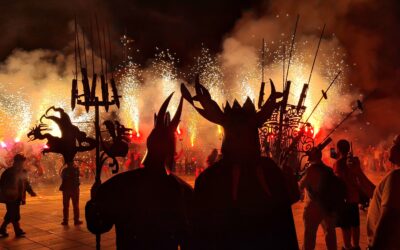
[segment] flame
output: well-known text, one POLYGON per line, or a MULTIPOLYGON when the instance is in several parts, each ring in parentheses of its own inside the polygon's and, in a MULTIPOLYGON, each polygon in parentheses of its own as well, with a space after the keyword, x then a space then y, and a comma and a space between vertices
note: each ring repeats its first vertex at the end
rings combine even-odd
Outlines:
POLYGON ((181 134, 180 124, 179 124, 176 131, 178 135, 182 135, 181 134))
POLYGON ((195 135, 196 134, 192 134, 190 137, 191 148, 192 147, 194 147, 195 135))
MULTIPOLYGON (((134 129, 136 133, 136 137, 140 137, 139 126, 139 117, 137 114, 137 117, 135 114, 134 118, 134 122, 133 120, 134 125, 134 129)), ((138 111, 137 113, 138 115, 138 111)))
POLYGON ((223 132, 222 129, 223 131, 222 126, 218 125, 217 125, 217 127, 218 135, 222 135, 223 132))

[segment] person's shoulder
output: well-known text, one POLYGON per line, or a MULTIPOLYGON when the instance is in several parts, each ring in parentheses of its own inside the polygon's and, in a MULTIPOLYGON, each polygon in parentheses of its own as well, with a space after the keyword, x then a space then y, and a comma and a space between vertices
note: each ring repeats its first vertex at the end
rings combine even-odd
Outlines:
POLYGON ((169 176, 182 188, 183 188, 185 192, 193 192, 193 190, 192 186, 191 186, 185 181, 181 178, 177 176, 174 174, 170 174, 169 176))
POLYGON ((211 180, 209 179, 214 179, 220 177, 222 172, 224 172, 225 167, 224 169, 225 163, 224 165, 223 160, 219 160, 207 168, 202 172, 199 175, 196 179, 195 182, 196 183, 195 186, 197 186, 201 183, 207 181, 211 180))
POLYGON ((9 167, 5 169, 3 173, 2 173, 0 178, 6 178, 11 174, 13 170, 12 171, 12 167, 9 167))
POLYGON ((137 170, 132 170, 116 174, 102 184, 103 188, 104 187, 119 185, 123 185, 121 186, 127 185, 131 185, 135 183, 135 180, 144 174, 144 169, 135 169, 137 170))
POLYGON ((400 169, 397 169, 390 171, 382 180, 380 185, 385 185, 385 187, 388 183, 390 185, 397 184, 395 185, 400 185, 400 169))

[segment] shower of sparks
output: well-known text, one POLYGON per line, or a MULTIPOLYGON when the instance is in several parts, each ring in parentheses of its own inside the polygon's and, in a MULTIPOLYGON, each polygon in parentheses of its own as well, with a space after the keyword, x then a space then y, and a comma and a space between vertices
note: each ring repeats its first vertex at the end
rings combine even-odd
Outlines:
POLYGON ((196 138, 197 140, 198 130, 198 122, 199 118, 197 113, 193 110, 191 111, 190 112, 189 119, 187 122, 188 134, 190 142, 190 144, 193 148, 195 146, 196 138))
POLYGON ((0 83, 0 112, 1 116, 0 125, 0 138, 8 136, 13 136, 15 141, 20 141, 23 135, 29 127, 32 117, 31 104, 27 101, 22 88, 14 92, 7 89, 13 84, 4 83, 0 83))
MULTIPOLYGON (((135 63, 133 59, 131 45, 132 41, 124 35, 121 41, 124 47, 124 61, 116 75, 122 97, 119 115, 126 126, 132 128, 139 138, 140 122, 150 122, 143 114, 151 112, 148 108, 159 106, 166 97, 175 91, 175 95, 169 106, 170 113, 175 113, 179 101, 181 72, 176 69, 179 61, 171 51, 156 49, 155 58, 149 68, 145 68, 135 63)), ((29 89, 25 89, 22 84, 0 83, 0 138, 2 147, 11 140, 24 141, 29 128, 38 123, 40 118, 48 108, 52 106, 64 108, 76 126, 93 136, 93 111, 87 113, 83 111, 82 107, 78 106, 74 112, 70 111, 70 82, 66 83, 66 79, 73 78, 65 77, 56 88, 45 86, 39 95, 29 97, 29 89)), ((256 104, 260 88, 261 78, 261 60, 241 65, 241 69, 235 69, 234 73, 224 71, 221 55, 213 55, 208 48, 202 48, 198 57, 194 57, 194 65, 189 68, 188 80, 192 80, 194 75, 199 75, 200 81, 209 91, 212 97, 222 108, 227 99, 232 103, 232 98, 237 98, 242 104, 248 96, 256 104)), ((309 121, 314 127, 314 136, 324 126, 334 123, 333 119, 340 117, 340 112, 347 109, 349 95, 346 94, 345 83, 347 65, 345 61, 345 55, 339 47, 326 49, 322 43, 304 104, 307 108, 302 120, 306 119, 321 96, 321 90, 325 90, 339 70, 343 71, 342 75, 328 92, 328 100, 323 100, 312 116, 309 121)), ((297 105, 303 85, 308 82, 314 51, 314 41, 300 41, 295 44, 288 77, 292 83, 288 103, 297 105)), ((286 74, 290 45, 288 37, 283 34, 280 40, 265 42, 265 83, 269 77, 273 80, 278 91, 283 91, 283 79, 286 74), (285 72, 282 68, 285 59, 285 72)), ((203 119, 191 108, 184 108, 183 135, 190 145, 199 144, 199 140, 204 140, 202 132, 209 128, 209 123, 203 119)), ((61 136, 58 126, 54 123, 44 119, 51 129, 50 133, 56 136, 61 136)), ((211 131, 217 132, 218 138, 222 138, 224 129, 220 126, 215 125, 211 131)), ((268 98, 270 89, 267 82, 264 99, 268 98)), ((82 86, 79 82, 79 92, 82 93, 82 86)), ((259 48, 253 48, 256 53, 259 48)))
POLYGON ((140 137, 140 120, 139 99, 141 88, 140 88, 142 80, 142 71, 139 66, 139 65, 134 62, 132 53, 133 49, 131 45, 134 41, 125 35, 121 37, 121 42, 123 46, 124 52, 125 57, 123 63, 119 68, 117 76, 121 85, 120 86, 122 96, 121 107, 119 112, 124 122, 128 127, 133 129, 137 138, 140 137))
MULTIPOLYGON (((158 47, 156 49, 158 53, 155 55, 155 59, 152 63, 152 68, 154 72, 153 79, 156 83, 160 84, 163 98, 168 97, 172 92, 179 93, 180 91, 178 79, 178 70, 176 65, 179 61, 168 49, 164 51, 160 51, 158 47)), ((173 98, 170 103, 168 109, 174 113, 178 105, 179 98, 173 98)))
POLYGON ((212 56, 209 49, 203 47, 200 52, 199 56, 194 58, 195 64, 191 70, 192 75, 199 75, 200 81, 209 91, 213 99, 219 104, 223 101, 225 97, 224 88, 223 74, 218 57, 212 56))
POLYGON ((139 69, 137 65, 130 61, 123 71, 120 71, 120 78, 122 97, 121 107, 119 112, 124 119, 128 127, 133 128, 137 137, 139 134, 139 124, 140 120, 139 107, 139 102, 140 82, 139 78, 141 74, 139 69))
MULTIPOLYGON (((223 72, 220 65, 219 58, 215 56, 212 56, 208 48, 202 47, 199 57, 195 57, 195 65, 192 67, 191 72, 192 75, 199 75, 200 82, 208 89, 212 98, 220 105, 225 99, 224 84, 223 76, 224 78, 223 72)), ((217 125, 218 137, 221 138, 222 134, 220 134, 221 126, 217 125)))

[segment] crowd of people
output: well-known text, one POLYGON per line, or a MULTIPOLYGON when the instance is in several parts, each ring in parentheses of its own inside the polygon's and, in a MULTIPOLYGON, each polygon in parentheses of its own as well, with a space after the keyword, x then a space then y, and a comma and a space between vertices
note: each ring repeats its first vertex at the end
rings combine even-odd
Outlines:
MULTIPOLYGON (((300 200, 301 191, 305 191, 303 218, 304 224, 304 236, 302 249, 308 250, 315 249, 318 226, 322 225, 327 249, 338 249, 336 228, 340 228, 343 244, 342 249, 360 249, 360 230, 368 230, 369 249, 400 249, 400 169, 400 136, 395 139, 387 156, 393 168, 376 188, 363 173, 363 159, 352 155, 349 141, 342 139, 337 142, 337 156, 332 167, 324 163, 320 148, 312 148, 308 153, 308 166, 299 182, 292 168, 283 164, 279 165, 270 158, 261 156, 258 129, 270 116, 277 102, 273 86, 271 96, 257 112, 249 99, 242 107, 237 103, 222 110, 217 108, 203 86, 196 83, 196 98, 182 90, 183 97, 194 106, 193 99, 199 100, 203 108, 199 113, 205 118, 224 127, 225 134, 220 153, 214 149, 207 159, 208 166, 196 179, 194 189, 170 170, 176 167, 177 160, 175 131, 179 123, 183 102, 182 97, 176 115, 171 119, 167 109, 170 97, 164 102, 155 118, 155 125, 147 139, 147 151, 143 158, 141 167, 137 162, 143 157, 134 152, 129 155, 129 171, 115 175, 102 184, 97 183, 92 187, 91 198, 84 209, 88 230, 97 235, 107 232, 114 226, 116 230, 116 246, 120 249, 299 249, 291 206, 300 200), (360 226, 359 204, 366 200, 370 201, 366 228, 360 226)), ((6 204, 7 211, 0 229, 0 235, 8 237, 7 224, 13 223, 16 237, 26 234, 19 225, 21 205, 25 204, 25 193, 35 196, 23 166, 26 159, 22 154, 15 154, 11 167, 6 169, 0 179, 0 201, 6 204)), ((62 225, 69 225, 69 204, 72 199, 75 226, 82 224, 79 213, 79 190, 81 173, 75 164, 71 163, 61 171, 62 182, 60 187, 63 197, 63 216, 62 225)))

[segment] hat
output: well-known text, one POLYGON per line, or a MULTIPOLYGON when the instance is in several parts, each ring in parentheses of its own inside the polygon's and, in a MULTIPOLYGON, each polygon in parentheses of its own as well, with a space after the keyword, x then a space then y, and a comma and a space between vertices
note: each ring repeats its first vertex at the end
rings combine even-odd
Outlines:
POLYGON ((26 157, 24 155, 20 154, 16 154, 13 159, 14 161, 15 162, 19 162, 27 160, 26 159, 26 157))

